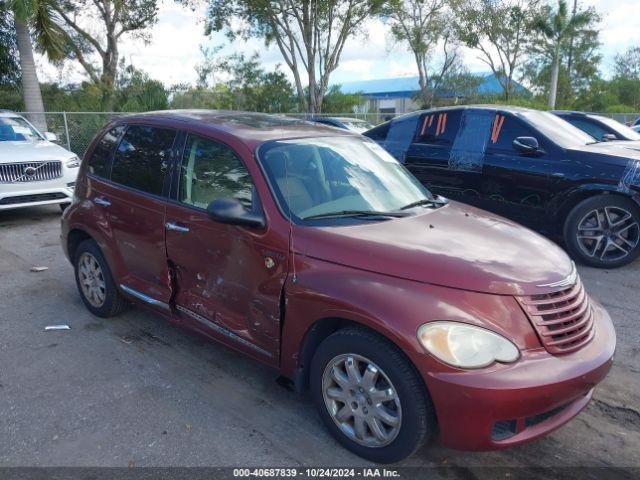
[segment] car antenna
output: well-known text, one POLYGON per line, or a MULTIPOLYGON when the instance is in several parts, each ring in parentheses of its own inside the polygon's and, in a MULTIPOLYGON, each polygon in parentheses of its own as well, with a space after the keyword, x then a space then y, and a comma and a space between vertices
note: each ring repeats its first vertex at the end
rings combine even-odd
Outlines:
POLYGON ((293 228, 291 208, 291 201, 289 184, 288 169, 287 165, 288 161, 288 157, 286 153, 287 152, 283 152, 285 172, 286 188, 287 202, 288 212, 289 234, 291 254, 292 270, 292 283, 297 283, 297 278, 295 260, 295 253, 293 235, 293 228))

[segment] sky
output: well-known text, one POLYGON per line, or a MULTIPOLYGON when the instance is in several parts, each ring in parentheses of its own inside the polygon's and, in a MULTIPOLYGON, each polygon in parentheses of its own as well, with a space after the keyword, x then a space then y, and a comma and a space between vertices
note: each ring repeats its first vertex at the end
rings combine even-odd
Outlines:
MULTIPOLYGON (((127 62, 148 73, 150 77, 160 81, 167 87, 180 83, 195 83, 197 76, 195 68, 202 59, 201 47, 211 47, 224 46, 218 55, 244 53, 249 56, 258 51, 263 67, 267 70, 273 70, 280 64, 283 71, 290 75, 276 46, 266 47, 261 39, 253 39, 247 42, 236 41, 231 45, 222 32, 205 38, 203 20, 206 6, 203 4, 194 11, 179 5, 171 0, 160 0, 158 22, 151 28, 148 44, 141 40, 124 37, 120 47, 121 54, 127 62)), ((413 58, 403 45, 394 43, 386 26, 379 20, 368 20, 364 29, 367 35, 349 38, 345 46, 338 69, 332 75, 331 84, 351 81, 417 75, 413 58)), ((603 59, 602 69, 605 75, 610 71, 614 55, 631 46, 640 46, 640 27, 638 19, 640 12, 640 0, 578 0, 582 6, 595 6, 603 16, 601 36, 603 59)), ((72 63, 59 70, 40 56, 38 62, 43 80, 69 82, 75 83, 86 79, 81 69, 72 63)), ((463 60, 468 69, 473 72, 485 72, 489 70, 472 50, 463 49, 463 60)))

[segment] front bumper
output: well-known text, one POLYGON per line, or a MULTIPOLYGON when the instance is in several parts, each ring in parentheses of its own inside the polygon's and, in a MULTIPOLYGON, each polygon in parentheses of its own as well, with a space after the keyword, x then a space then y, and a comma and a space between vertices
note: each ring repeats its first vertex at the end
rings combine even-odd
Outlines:
POLYGON ((0 210, 5 210, 32 206, 53 204, 70 203, 73 197, 77 170, 65 169, 62 177, 53 180, 19 183, 6 183, 0 184, 0 210))
POLYGON ((592 341, 580 350, 566 355, 552 355, 541 349, 523 351, 520 359, 516 363, 509 365, 496 364, 492 367, 480 370, 449 370, 445 372, 433 372, 426 363, 417 365, 425 380, 433 401, 438 419, 442 445, 459 450, 496 450, 521 444, 547 434, 563 425, 578 414, 588 403, 595 387, 606 375, 611 367, 616 342, 615 333, 608 313, 598 303, 593 302, 596 333, 592 341))

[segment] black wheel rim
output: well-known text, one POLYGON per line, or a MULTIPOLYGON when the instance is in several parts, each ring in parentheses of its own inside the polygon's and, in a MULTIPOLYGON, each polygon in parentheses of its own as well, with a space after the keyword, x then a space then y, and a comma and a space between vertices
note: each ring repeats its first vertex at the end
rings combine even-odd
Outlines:
POLYGON ((627 257, 637 248, 640 241, 640 226, 632 213, 624 208, 615 206, 607 206, 589 211, 578 223, 577 234, 578 244, 581 250, 587 257, 604 262, 613 262, 622 260, 627 257))

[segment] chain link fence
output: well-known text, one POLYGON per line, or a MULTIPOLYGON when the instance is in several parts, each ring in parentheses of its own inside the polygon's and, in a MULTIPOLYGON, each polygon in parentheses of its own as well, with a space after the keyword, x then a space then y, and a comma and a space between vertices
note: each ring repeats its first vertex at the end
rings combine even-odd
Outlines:
MULTIPOLYGON (((57 135, 59 144, 64 147, 82 157, 93 138, 104 125, 114 118, 126 114, 121 112, 47 112, 44 115, 48 131, 57 135)), ((20 113, 30 120, 38 114, 32 114, 26 112, 20 113)))
MULTIPOLYGON (((91 141, 100 129, 113 118, 130 114, 126 112, 48 112, 44 114, 47 125, 47 130, 57 135, 58 143, 82 158, 91 141)), ((331 114, 316 114, 315 117, 339 117, 352 118, 366 121, 372 125, 376 125, 393 118, 400 114, 386 113, 333 113, 331 114)), ((615 119, 625 124, 636 120, 640 114, 601 114, 615 119)), ((276 115, 284 115, 297 118, 309 118, 309 114, 303 113, 285 113, 276 115)), ((28 118, 34 117, 27 112, 21 113, 28 118)))

